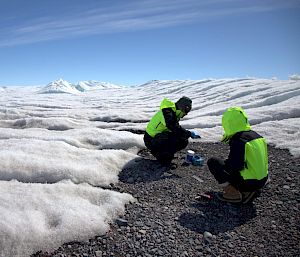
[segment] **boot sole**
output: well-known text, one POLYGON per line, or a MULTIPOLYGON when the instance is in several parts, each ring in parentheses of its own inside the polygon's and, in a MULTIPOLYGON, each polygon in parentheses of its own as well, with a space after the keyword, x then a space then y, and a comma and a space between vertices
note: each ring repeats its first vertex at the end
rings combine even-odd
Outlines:
POLYGON ((222 194, 218 194, 216 195, 219 200, 224 202, 235 203, 243 203, 242 198, 236 199, 232 199, 224 198, 222 194))

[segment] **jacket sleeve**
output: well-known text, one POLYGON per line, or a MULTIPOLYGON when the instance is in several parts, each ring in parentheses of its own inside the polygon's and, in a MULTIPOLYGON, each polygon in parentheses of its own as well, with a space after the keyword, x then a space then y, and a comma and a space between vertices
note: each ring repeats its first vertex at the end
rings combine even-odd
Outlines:
POLYGON ((171 108, 164 108, 162 110, 166 124, 167 128, 177 135, 178 137, 182 137, 187 138, 191 137, 191 132, 185 129, 180 126, 178 121, 177 120, 176 115, 174 112, 171 108))
POLYGON ((229 144, 230 144, 230 152, 228 157, 226 161, 225 159, 225 170, 230 173, 232 174, 236 174, 240 172, 244 167, 244 160, 245 146, 245 142, 242 141, 237 139, 232 139, 229 144))

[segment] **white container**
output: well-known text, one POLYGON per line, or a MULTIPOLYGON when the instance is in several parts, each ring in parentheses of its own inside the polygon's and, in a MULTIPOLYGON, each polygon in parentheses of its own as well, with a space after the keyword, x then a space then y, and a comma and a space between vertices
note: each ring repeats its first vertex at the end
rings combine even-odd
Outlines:
POLYGON ((193 158, 195 154, 195 152, 191 150, 188 150, 186 156, 185 161, 188 163, 192 163, 193 158))

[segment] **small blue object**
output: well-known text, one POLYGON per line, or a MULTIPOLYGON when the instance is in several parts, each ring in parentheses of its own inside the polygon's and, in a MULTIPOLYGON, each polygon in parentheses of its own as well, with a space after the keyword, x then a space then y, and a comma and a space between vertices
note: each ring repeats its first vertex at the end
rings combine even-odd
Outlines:
POLYGON ((191 131, 191 138, 196 139, 197 138, 201 138, 201 137, 198 132, 194 131, 191 131))
POLYGON ((192 160, 192 164, 195 166, 202 166, 204 163, 204 158, 198 155, 194 155, 192 160))

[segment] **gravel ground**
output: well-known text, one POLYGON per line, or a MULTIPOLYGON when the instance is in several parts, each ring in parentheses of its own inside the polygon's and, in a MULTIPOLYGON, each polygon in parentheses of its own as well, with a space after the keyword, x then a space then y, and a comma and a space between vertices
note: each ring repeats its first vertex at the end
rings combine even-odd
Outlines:
MULTIPOLYGON (((262 191, 252 204, 238 205, 220 202, 214 197, 210 200, 195 201, 195 196, 200 193, 210 192, 214 195, 219 190, 206 165, 200 167, 184 164, 185 150, 178 153, 175 161, 178 165, 178 169, 167 172, 159 166, 146 149, 138 153, 145 157, 131 161, 122 171, 120 175, 120 182, 116 185, 111 185, 111 189, 118 191, 131 193, 138 201, 126 206, 126 213, 112 225, 110 231, 104 235, 100 235, 85 242, 71 242, 63 245, 52 253, 39 252, 33 255, 42 257, 51 256, 63 257, 70 256, 125 257, 138 256, 145 257, 156 256, 173 257, 194 256, 251 257, 300 256, 300 224, 299 217, 300 199, 299 184, 300 158, 293 158, 287 150, 278 149, 269 145, 269 169, 271 181, 262 191)), ((228 146, 220 143, 190 143, 188 148, 203 156, 207 159, 213 156, 228 157, 228 146)))

